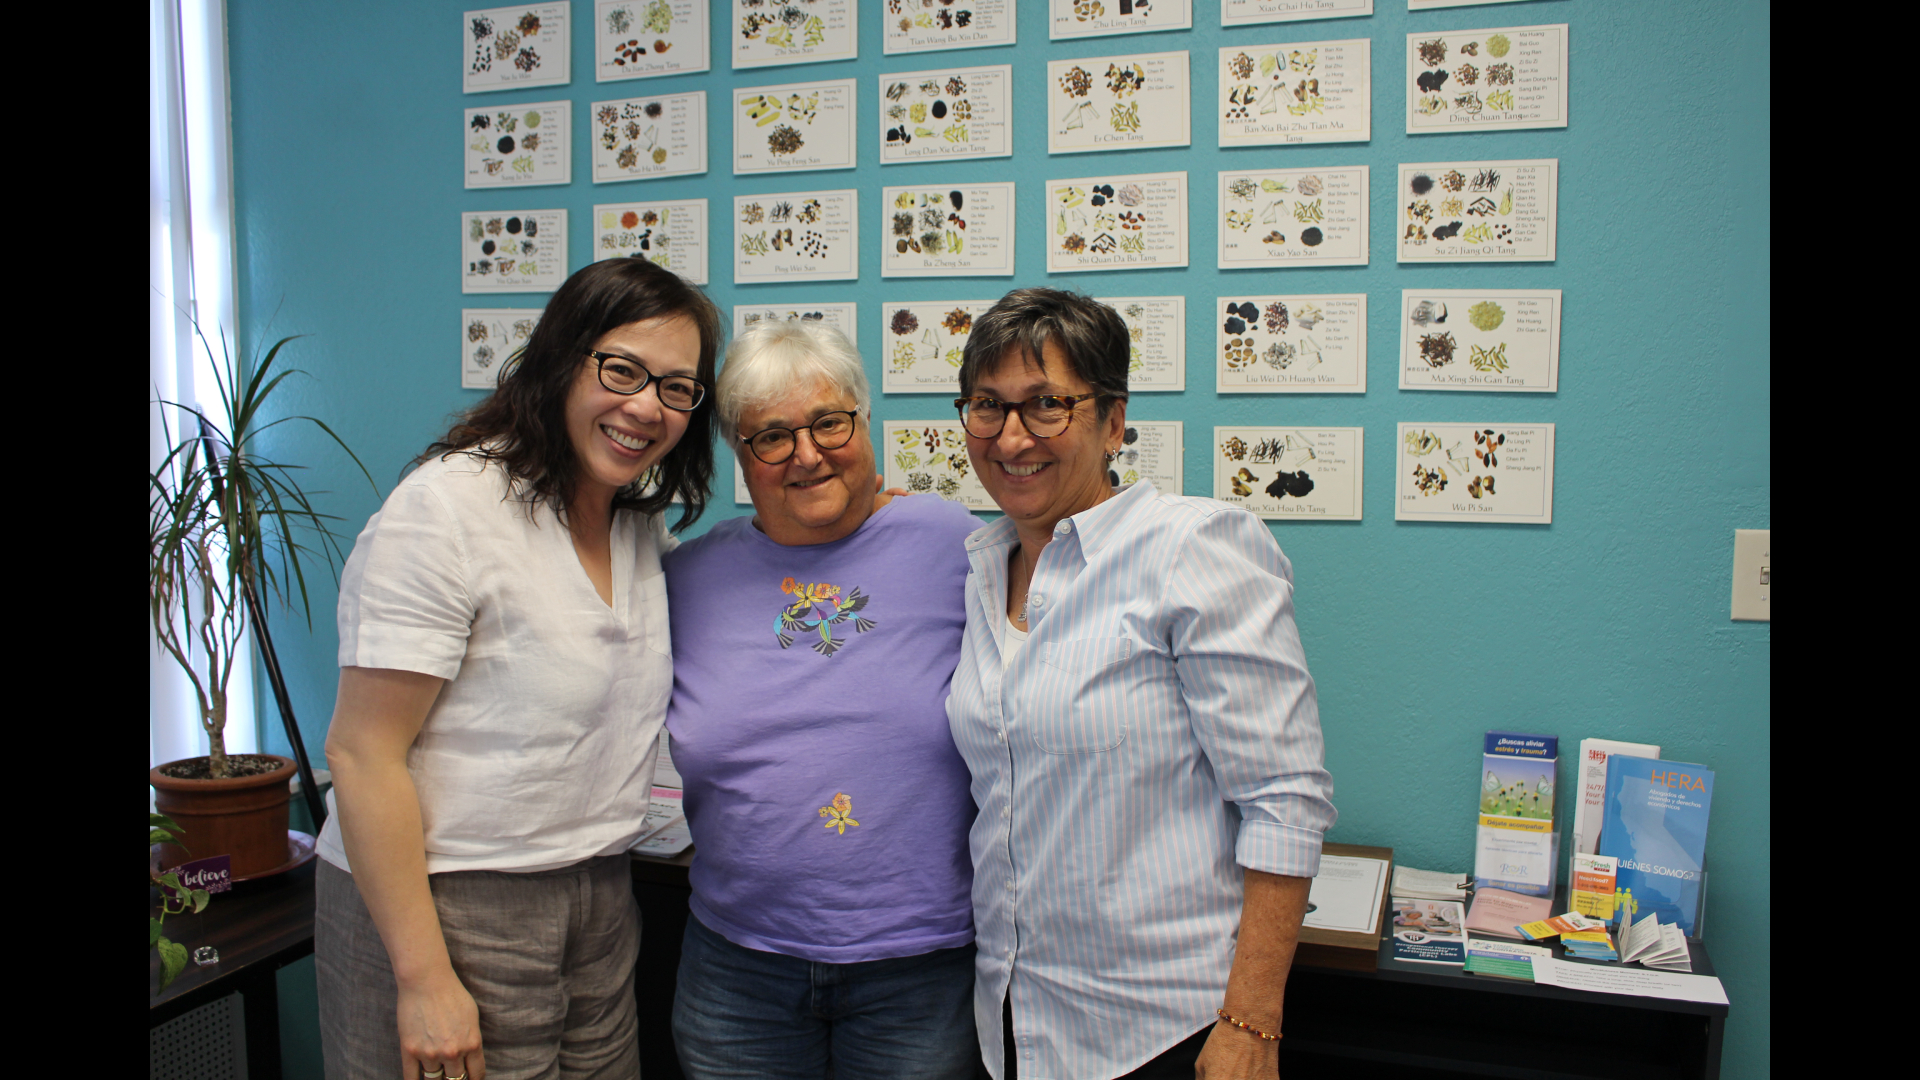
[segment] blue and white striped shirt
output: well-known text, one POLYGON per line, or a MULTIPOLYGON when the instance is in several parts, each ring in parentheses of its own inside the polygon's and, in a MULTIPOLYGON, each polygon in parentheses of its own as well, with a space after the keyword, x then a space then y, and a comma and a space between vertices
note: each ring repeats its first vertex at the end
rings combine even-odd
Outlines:
POLYGON ((1291 568, 1265 524, 1247 511, 1208 499, 1168 496, 1141 482, 1060 524, 1038 560, 1028 594, 1029 641, 1003 665, 995 621, 1006 622, 1009 555, 1018 539, 1008 518, 969 536, 968 623, 947 709, 955 740, 970 769, 978 814, 970 834, 977 955, 975 1010, 981 1047, 993 1076, 1004 1077, 1001 1002, 1010 993, 1021 1080, 1095 1080, 1127 1073, 1213 1021, 1224 997, 1239 924, 1244 867, 1301 878, 1316 874, 1323 835, 1335 820, 1315 696, 1293 616, 1291 568))

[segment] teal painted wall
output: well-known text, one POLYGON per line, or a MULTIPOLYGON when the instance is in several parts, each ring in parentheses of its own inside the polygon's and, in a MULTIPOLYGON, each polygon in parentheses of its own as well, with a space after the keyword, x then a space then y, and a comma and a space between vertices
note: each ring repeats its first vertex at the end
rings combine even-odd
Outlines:
MULTIPOLYGON (((1391 845, 1412 866, 1470 870, 1479 734, 1493 727, 1650 741, 1717 770, 1707 936, 1732 1000, 1727 1076, 1769 1073, 1770 627, 1727 620, 1733 529, 1769 527, 1769 87, 1770 11, 1764 3, 1622 4, 1560 0, 1411 14, 1396 0, 1379 0, 1374 17, 1223 31, 1214 4, 1200 3, 1192 31, 1050 44, 1042 0, 1023 0, 1018 47, 885 59, 873 0, 863 3, 860 60, 742 73, 746 84, 858 76, 861 132, 873 132, 876 77, 948 63, 1016 63, 1015 157, 1011 160, 881 167, 871 134, 853 172, 734 179, 727 171, 727 32, 716 27, 712 73, 604 86, 592 82, 589 0, 575 0, 574 82, 566 87, 461 95, 461 3, 251 2, 229 8, 238 258, 245 335, 309 334, 291 353, 314 378, 297 383, 287 406, 331 421, 389 490, 403 465, 479 394, 458 389, 455 318, 462 305, 540 305, 545 297, 462 297, 455 229, 462 210, 567 207, 576 268, 588 250, 593 202, 706 196, 714 201, 712 296, 721 304, 858 300, 862 351, 878 357, 882 300, 964 298, 1040 282, 1106 293, 1189 296, 1188 391, 1137 396, 1133 416, 1186 421, 1189 494, 1208 492, 1206 438, 1215 423, 1365 425, 1370 464, 1364 522, 1279 524, 1274 531, 1296 567, 1300 624, 1316 678, 1341 819, 1331 839, 1391 845), (591 100, 703 88, 710 93, 708 176, 596 186, 582 145, 568 187, 464 192, 457 128, 463 107, 571 98, 580 132, 591 100), (1547 22, 1571 24, 1571 126, 1564 130, 1404 136, 1398 55, 1405 32, 1547 22), (1399 290, 1484 284, 1565 289, 1561 390, 1555 395, 1412 394, 1394 389, 1399 290), (1551 265, 1398 267, 1393 258, 1393 165, 1445 157, 1561 159, 1559 260, 1551 265), (1208 114, 1215 49, 1228 43, 1365 36, 1374 41, 1374 139, 1365 145, 1218 150, 1208 114), (1393 433, 1398 420, 1483 420, 1557 423, 1556 521, 1550 526, 1398 524, 1392 518, 1393 433), (1371 265, 1271 273, 1212 270, 1214 172, 1267 165, 1354 165, 1373 167, 1371 265), (1219 396, 1212 391, 1213 297, 1255 290, 1369 293, 1370 390, 1365 396, 1219 396), (1047 276, 1036 196, 1045 178, 1105 170, 1190 172, 1192 266, 1182 271, 1047 276), (1044 59, 1191 49, 1196 103, 1192 149, 1049 158, 1038 99, 1044 59), (1017 279, 880 280, 874 202, 882 184, 1008 179, 1021 183, 1017 279), (852 185, 863 190, 864 277, 857 282, 735 287, 727 279, 730 195, 852 185)), ((320 583, 314 632, 285 617, 274 628, 308 744, 317 751, 325 735, 336 677, 331 585, 320 583)), ((363 482, 296 429, 281 453, 319 463, 312 477, 351 534, 378 505, 363 482)), ((879 419, 941 415, 933 396, 881 398, 879 419)), ((725 492, 702 526, 739 512, 725 492)), ((264 724, 264 746, 284 745, 277 724, 264 724)))

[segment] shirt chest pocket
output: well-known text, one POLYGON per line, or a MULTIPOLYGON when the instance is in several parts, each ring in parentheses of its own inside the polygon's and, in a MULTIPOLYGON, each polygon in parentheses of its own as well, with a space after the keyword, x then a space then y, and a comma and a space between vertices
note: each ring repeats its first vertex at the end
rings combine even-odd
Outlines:
POLYGON ((1122 677, 1128 661, 1134 656, 1134 642, 1126 638, 1086 638, 1042 644, 1040 669, 1034 673, 1040 685, 1034 697, 1033 731, 1037 742, 1043 751, 1056 754, 1092 753, 1112 750, 1126 740, 1130 715, 1124 701, 1126 680, 1122 677))

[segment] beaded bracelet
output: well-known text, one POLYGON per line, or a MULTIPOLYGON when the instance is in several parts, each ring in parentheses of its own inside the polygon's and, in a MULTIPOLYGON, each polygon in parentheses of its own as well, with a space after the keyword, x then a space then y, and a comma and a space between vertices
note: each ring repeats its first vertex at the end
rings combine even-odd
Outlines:
POLYGON ((1278 1041, 1282 1036, 1278 1034, 1270 1034, 1228 1014, 1225 1009, 1217 1009, 1217 1015, 1224 1021, 1233 1026, 1247 1031, 1257 1036, 1264 1041, 1278 1041))

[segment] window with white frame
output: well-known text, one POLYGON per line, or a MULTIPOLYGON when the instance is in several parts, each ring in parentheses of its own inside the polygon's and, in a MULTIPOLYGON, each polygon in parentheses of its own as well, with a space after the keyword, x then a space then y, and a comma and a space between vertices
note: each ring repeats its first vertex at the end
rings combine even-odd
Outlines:
MULTIPOLYGON (((150 469, 158 468, 165 454, 162 400, 186 406, 218 406, 211 358, 195 329, 215 344, 239 341, 235 297, 225 0, 150 0, 150 393, 150 469)), ((208 753, 191 683, 155 641, 150 642, 150 765, 208 753)), ((226 740, 229 753, 253 752, 258 748, 250 651, 237 659, 231 685, 226 740)), ((163 417, 176 436, 190 420, 170 408, 163 417)))

